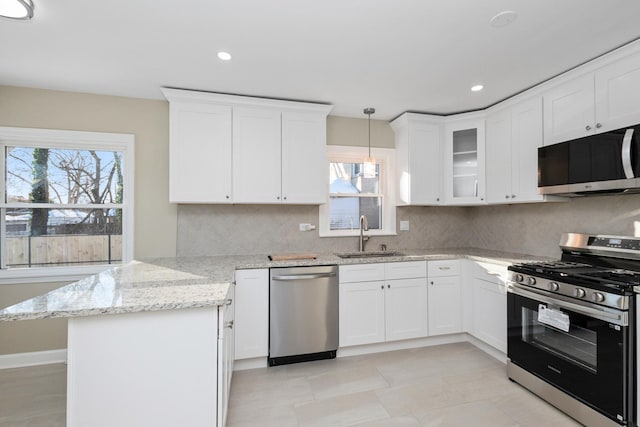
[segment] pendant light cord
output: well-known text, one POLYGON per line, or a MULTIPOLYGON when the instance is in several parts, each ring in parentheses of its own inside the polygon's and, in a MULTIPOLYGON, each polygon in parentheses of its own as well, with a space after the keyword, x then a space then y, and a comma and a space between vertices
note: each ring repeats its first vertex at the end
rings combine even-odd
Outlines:
POLYGON ((375 109, 371 107, 364 109, 364 113, 368 115, 368 140, 369 158, 371 158, 371 114, 375 113, 375 109))

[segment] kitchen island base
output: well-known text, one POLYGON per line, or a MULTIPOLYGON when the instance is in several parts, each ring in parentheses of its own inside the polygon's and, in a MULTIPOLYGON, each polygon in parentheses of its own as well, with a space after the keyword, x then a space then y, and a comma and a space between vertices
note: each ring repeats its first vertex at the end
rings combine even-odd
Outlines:
POLYGON ((217 402, 218 307, 211 307, 70 318, 68 330, 68 364, 67 427, 153 426, 158 427, 183 425, 193 427, 216 426, 217 402))

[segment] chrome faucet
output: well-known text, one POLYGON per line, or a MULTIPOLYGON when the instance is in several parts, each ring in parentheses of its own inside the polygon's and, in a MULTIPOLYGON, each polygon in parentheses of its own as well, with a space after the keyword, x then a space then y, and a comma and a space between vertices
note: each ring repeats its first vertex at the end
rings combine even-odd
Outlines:
POLYGON ((360 230, 359 239, 359 252, 364 252, 364 248, 365 244, 369 239, 369 236, 364 236, 364 231, 368 231, 368 223, 367 219, 365 215, 361 215, 359 221, 359 232, 360 230))

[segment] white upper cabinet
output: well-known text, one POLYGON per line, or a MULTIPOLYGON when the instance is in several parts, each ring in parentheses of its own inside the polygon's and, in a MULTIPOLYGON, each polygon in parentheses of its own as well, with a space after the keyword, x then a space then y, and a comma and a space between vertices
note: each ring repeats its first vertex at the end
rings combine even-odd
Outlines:
POLYGON ((279 110, 238 107, 233 109, 233 197, 235 203, 280 203, 281 191, 281 114, 279 110))
POLYGON ((492 204, 503 203, 533 202, 545 200, 543 196, 538 194, 537 187, 537 148, 543 145, 542 126, 542 101, 539 96, 490 114, 487 118, 486 131, 486 190, 487 202, 492 204))
POLYGON ((442 187, 442 166, 443 118, 434 116, 410 113, 406 113, 390 123, 395 134, 396 160, 396 176, 398 188, 398 205, 438 205, 443 204, 442 187))
POLYGON ((328 194, 327 179, 328 164, 326 150, 326 115, 321 113, 309 113, 283 112, 282 117, 282 203, 319 204, 326 203, 328 194))
POLYGON ((544 93, 544 144, 548 145, 622 127, 640 122, 640 104, 636 101, 640 96, 640 54, 636 53, 616 61, 555 87, 544 93))
POLYGON ((485 204, 485 118, 474 118, 470 115, 468 119, 456 120, 446 124, 445 129, 444 165, 445 169, 443 174, 446 203, 452 205, 464 205, 485 204))
POLYGON ((230 106, 190 102, 172 102, 170 106, 170 187, 169 194, 170 202, 179 203, 230 203, 232 194, 231 182, 232 176, 231 166, 232 146, 232 115, 230 106))
POLYGON ((498 112, 488 115, 486 123, 486 177, 487 189, 486 194, 488 203, 502 203, 510 201, 512 193, 512 171, 513 167, 512 156, 512 122, 511 109, 505 109, 498 112))
POLYGON ((170 102, 170 202, 191 203, 321 204, 326 202, 328 170, 326 156, 326 118, 332 106, 297 102, 274 100, 172 89, 163 89, 164 95, 170 102))
POLYGON ((605 131, 614 130, 626 126, 640 123, 640 77, 640 53, 622 59, 600 69, 595 72, 596 106, 596 129, 600 123, 599 131, 605 131))
POLYGON ((593 75, 589 74, 573 80, 546 92, 543 97, 544 101, 544 144, 548 145, 567 140, 583 137, 593 133, 595 116, 593 75))

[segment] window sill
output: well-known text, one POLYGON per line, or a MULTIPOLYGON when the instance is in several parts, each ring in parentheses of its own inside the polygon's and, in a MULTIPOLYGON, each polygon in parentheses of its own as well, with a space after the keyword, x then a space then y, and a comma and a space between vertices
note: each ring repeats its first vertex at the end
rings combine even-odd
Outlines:
MULTIPOLYGON (((342 231, 335 231, 331 232, 325 231, 319 231, 319 237, 359 237, 361 233, 357 230, 346 230, 342 231)), ((366 237, 389 236, 397 236, 396 231, 392 230, 377 230, 375 231, 368 231, 364 232, 364 236, 366 237)))
POLYGON ((108 265, 96 265, 86 266, 64 267, 26 268, 16 268, 0 270, 0 285, 6 285, 32 283, 47 283, 64 282, 71 283, 79 280, 91 275, 99 273, 108 269, 122 265, 123 264, 110 264, 108 265))

